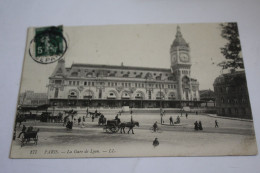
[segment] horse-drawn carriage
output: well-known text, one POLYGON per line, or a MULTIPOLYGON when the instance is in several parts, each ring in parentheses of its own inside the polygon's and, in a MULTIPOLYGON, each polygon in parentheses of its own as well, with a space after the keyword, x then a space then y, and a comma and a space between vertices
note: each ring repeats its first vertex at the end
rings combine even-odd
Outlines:
POLYGON ((21 147, 25 145, 27 143, 31 141, 35 142, 33 143, 37 145, 38 139, 38 135, 39 129, 36 131, 23 132, 21 135, 21 147))
POLYGON ((120 133, 125 133, 125 129, 126 127, 129 128, 128 132, 127 132, 128 134, 131 130, 133 135, 134 133, 133 128, 136 126, 140 127, 139 126, 139 122, 135 121, 127 122, 120 122, 120 119, 115 119, 113 120, 108 120, 107 123, 103 129, 104 131, 112 133, 117 133, 120 129, 120 133))
POLYGON ((108 120, 106 125, 104 126, 103 130, 107 132, 113 133, 117 133, 119 130, 119 128, 120 120, 116 119, 112 120, 108 120))

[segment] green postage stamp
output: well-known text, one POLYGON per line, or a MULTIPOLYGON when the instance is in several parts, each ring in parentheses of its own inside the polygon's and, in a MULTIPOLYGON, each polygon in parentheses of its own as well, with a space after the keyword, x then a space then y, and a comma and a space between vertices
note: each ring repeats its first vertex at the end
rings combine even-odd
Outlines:
POLYGON ((52 27, 47 27, 35 28, 35 36, 31 42, 29 51, 30 55, 33 59, 34 60, 39 63, 46 64, 52 63, 58 60, 63 56, 66 51, 67 47, 67 43, 64 37, 63 36, 63 26, 59 26, 55 27, 56 26, 50 26, 52 27))

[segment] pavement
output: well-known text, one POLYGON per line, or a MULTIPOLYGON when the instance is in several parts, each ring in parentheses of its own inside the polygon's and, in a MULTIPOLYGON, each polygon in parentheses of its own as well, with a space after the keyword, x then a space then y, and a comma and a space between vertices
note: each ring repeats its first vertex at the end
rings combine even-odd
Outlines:
POLYGON ((209 116, 215 118, 227 119, 234 120, 245 121, 249 122, 253 122, 253 120, 247 119, 237 118, 233 117, 229 117, 219 116, 215 114, 206 114, 209 116))
MULTIPOLYGON (((134 134, 108 133, 102 129, 105 126, 98 126, 97 119, 91 123, 91 118, 87 118, 84 126, 75 124, 72 130, 67 130, 62 123, 46 123, 33 121, 23 123, 27 126, 32 126, 40 129, 38 145, 31 143, 27 144, 21 148, 19 138, 12 142, 12 156, 18 158, 50 158, 51 155, 39 155, 33 156, 29 154, 31 149, 36 149, 40 152, 44 153, 46 149, 55 149, 61 153, 71 149, 78 149, 86 148, 100 151, 105 150, 100 153, 92 154, 70 155, 76 157, 105 157, 148 156, 177 156, 220 155, 233 155, 254 154, 257 152, 253 125, 253 122, 235 120, 231 119, 218 119, 219 124, 219 128, 215 128, 215 120, 217 117, 202 115, 189 114, 187 118, 178 114, 166 114, 163 118, 164 124, 157 123, 162 132, 160 133, 153 133, 150 129, 155 121, 160 122, 161 117, 157 114, 136 114, 132 115, 134 121, 139 121, 141 127, 134 127, 134 134), (173 126, 169 125, 169 118, 171 115, 174 120, 180 115, 181 123, 177 126, 173 126), (197 131, 194 130, 194 121, 201 121, 203 125, 203 130, 197 131), (156 149, 151 145, 156 136, 161 144, 156 149), (116 150, 113 154, 109 153, 110 149, 116 150)), ((132 118, 130 114, 124 114, 118 117, 123 121, 128 121, 132 118)), ((104 116, 109 120, 114 118, 115 114, 112 113, 104 116)), ((52 155, 51 157, 58 158, 69 157, 66 155, 61 154, 59 155, 52 155)), ((21 127, 16 130, 18 136, 21 127)))

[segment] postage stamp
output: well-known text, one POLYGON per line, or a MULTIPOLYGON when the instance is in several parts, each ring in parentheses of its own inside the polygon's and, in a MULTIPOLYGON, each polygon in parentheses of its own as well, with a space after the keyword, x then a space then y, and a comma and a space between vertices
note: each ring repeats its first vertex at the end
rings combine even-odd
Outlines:
POLYGON ((32 59, 37 62, 39 63, 46 64, 52 63, 58 60, 63 56, 67 49, 67 44, 66 40, 63 35, 63 26, 59 26, 55 27, 56 26, 50 26, 52 27, 47 27, 35 28, 35 35, 33 39, 30 43, 29 53, 32 59))

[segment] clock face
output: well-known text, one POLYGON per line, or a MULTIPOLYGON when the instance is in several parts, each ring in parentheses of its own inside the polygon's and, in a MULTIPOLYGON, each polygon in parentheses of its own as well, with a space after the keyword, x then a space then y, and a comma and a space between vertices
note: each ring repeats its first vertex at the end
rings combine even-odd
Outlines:
POLYGON ((180 54, 180 60, 183 62, 188 62, 189 60, 189 56, 188 55, 183 53, 184 54, 180 54))

